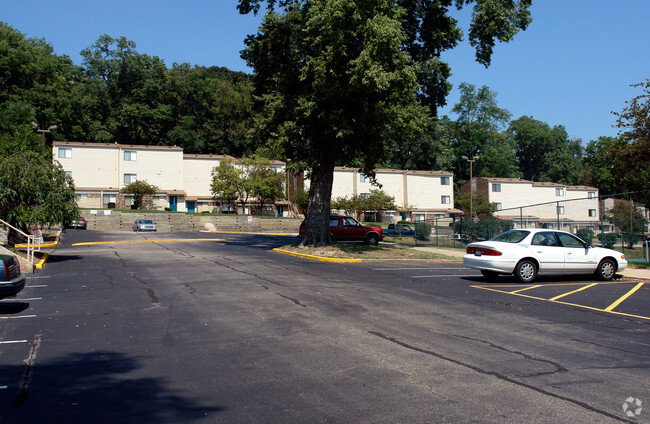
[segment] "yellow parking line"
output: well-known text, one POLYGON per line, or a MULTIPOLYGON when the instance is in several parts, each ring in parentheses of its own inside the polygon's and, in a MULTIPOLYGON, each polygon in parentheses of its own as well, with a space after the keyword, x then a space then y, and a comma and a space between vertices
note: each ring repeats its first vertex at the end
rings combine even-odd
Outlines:
POLYGON ((212 239, 214 238, 206 239, 197 239, 187 238, 183 239, 179 238, 180 239, 162 239, 140 240, 130 240, 112 241, 92 242, 88 242, 74 243, 70 246, 102 245, 105 244, 116 244, 139 243, 167 242, 174 241, 226 241, 226 239, 212 239))
POLYGON ((539 287, 542 285, 534 285, 529 287, 528 287, 517 290, 510 292, 511 293, 515 294, 524 291, 539 287))
MULTIPOLYGON (((603 312, 621 316, 641 319, 646 320, 650 320, 650 317, 624 313, 611 310, 607 310, 593 307, 566 302, 560 301, 556 301, 552 303, 565 305, 582 308, 599 312, 603 312)), ((469 287, 505 294, 513 294, 511 295, 542 301, 547 301, 549 300, 544 298, 523 294, 512 293, 512 292, 501 290, 497 290, 489 287, 473 285, 469 287)))
POLYGON ((551 301, 555 301, 563 297, 585 290, 598 284, 599 283, 593 283, 588 285, 587 285, 578 289, 562 294, 554 297, 550 299, 547 300, 551 301))
POLYGON ((637 285, 616 301, 609 306, 604 310, 610 312, 620 304, 644 285, 644 283, 638 283, 637 285))

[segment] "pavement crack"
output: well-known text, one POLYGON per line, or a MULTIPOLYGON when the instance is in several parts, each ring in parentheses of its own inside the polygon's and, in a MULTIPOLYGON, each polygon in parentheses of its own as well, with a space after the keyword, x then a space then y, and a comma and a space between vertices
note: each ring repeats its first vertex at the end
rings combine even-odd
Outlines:
POLYGON ((307 306, 301 303, 297 300, 287 296, 281 294, 276 292, 277 295, 281 297, 291 301, 297 305, 304 307, 308 307, 307 306))
POLYGON ((23 406, 26 401, 28 393, 28 389, 31 382, 33 369, 35 365, 35 361, 38 350, 41 344, 42 338, 42 334, 36 334, 29 355, 26 361, 25 360, 27 366, 22 378, 19 391, 11 406, 14 407, 18 407, 23 406))
POLYGON ((524 357, 526 359, 543 363, 549 364, 555 368, 555 370, 551 371, 527 374, 518 375, 517 377, 533 377, 553 374, 567 372, 569 370, 558 363, 548 360, 534 357, 528 354, 518 351, 509 349, 495 344, 491 342, 485 340, 477 339, 465 336, 457 335, 457 337, 486 344, 492 348, 524 357))
POLYGON ((406 343, 378 332, 372 331, 368 331, 369 334, 376 336, 397 345, 410 350, 431 356, 469 369, 484 375, 488 375, 510 383, 539 393, 548 396, 574 404, 593 412, 606 416, 620 422, 629 422, 629 421, 608 412, 596 408, 584 402, 574 399, 569 398, 517 380, 500 373, 486 370, 474 365, 452 358, 440 354, 433 351, 428 350, 412 345, 406 343))
POLYGON ((570 339, 573 341, 581 343, 593 345, 595 346, 627 353, 644 356, 649 357, 650 357, 650 354, 647 354, 630 350, 626 349, 623 349, 615 347, 588 341, 577 339, 570 339))

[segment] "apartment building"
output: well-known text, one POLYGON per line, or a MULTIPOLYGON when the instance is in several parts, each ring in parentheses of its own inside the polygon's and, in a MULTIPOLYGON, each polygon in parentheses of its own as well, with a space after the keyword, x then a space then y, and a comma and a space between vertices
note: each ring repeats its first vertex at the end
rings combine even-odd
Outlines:
POLYGON ((74 142, 53 142, 53 157, 73 179, 79 206, 86 208, 129 208, 132 203, 132 196, 119 194, 119 189, 136 180, 144 180, 160 188, 152 200, 154 207, 169 207, 173 210, 185 210, 185 192, 183 182, 183 149, 175 146, 148 146, 74 142))
MULTIPOLYGON (((130 145, 55 141, 53 145, 53 157, 75 181, 78 204, 84 208, 129 208, 133 201, 132 196, 119 193, 120 188, 137 180, 144 180, 158 187, 158 191, 147 206, 158 209, 169 208, 175 211, 199 212, 220 210, 226 212, 250 213, 249 207, 215 201, 211 194, 212 171, 225 159, 234 159, 230 156, 212 155, 184 154, 181 147, 130 145)), ((395 197, 400 211, 388 211, 387 215, 397 218, 419 220, 447 217, 462 212, 454 208, 453 173, 441 171, 406 171, 380 168, 377 172, 377 180, 388 194, 395 197)), ((367 177, 354 168, 336 167, 334 175, 333 198, 346 196, 370 194, 373 187, 367 177)), ((273 212, 280 216, 289 216, 290 206, 286 199, 275 203, 273 212)), ((284 172, 286 163, 272 160, 272 167, 279 172, 284 172)), ((299 177, 289 179, 293 184, 299 177)))
POLYGON ((600 221, 600 210, 598 188, 583 186, 573 186, 547 182, 536 182, 513 178, 495 178, 477 177, 462 186, 461 190, 464 194, 471 190, 483 193, 488 201, 496 204, 497 211, 494 215, 502 219, 513 220, 518 227, 536 227, 557 228, 574 230, 593 225, 600 221))
MULTIPOLYGON (((387 169, 376 169, 376 181, 380 184, 383 191, 394 197, 399 210, 386 211, 385 216, 389 218, 404 219, 415 221, 421 221, 439 218, 445 218, 463 213, 454 207, 453 173, 443 171, 418 171, 387 169)), ((357 195, 370 195, 370 191, 380 188, 372 185, 370 179, 357 168, 335 167, 332 193, 332 199, 357 195)), ((304 184, 309 185, 308 180, 304 184)))

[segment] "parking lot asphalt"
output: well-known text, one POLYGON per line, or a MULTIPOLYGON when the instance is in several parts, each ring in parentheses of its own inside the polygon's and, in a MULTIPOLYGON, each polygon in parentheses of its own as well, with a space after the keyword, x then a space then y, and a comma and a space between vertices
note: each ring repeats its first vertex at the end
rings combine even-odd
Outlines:
POLYGON ((49 423, 118 422, 122 423, 315 422, 372 423, 419 422, 481 423, 650 422, 646 410, 631 418, 626 413, 634 402, 650 399, 648 358, 650 354, 649 292, 646 283, 622 281, 601 283, 589 278, 544 278, 532 285, 520 285, 507 277, 488 285, 477 272, 456 263, 371 261, 359 263, 330 263, 284 255, 271 250, 287 243, 287 237, 256 235, 207 235, 198 233, 136 234, 70 231, 63 243, 52 250, 45 267, 29 277, 28 285, 18 299, 0 302, 0 422, 49 423))

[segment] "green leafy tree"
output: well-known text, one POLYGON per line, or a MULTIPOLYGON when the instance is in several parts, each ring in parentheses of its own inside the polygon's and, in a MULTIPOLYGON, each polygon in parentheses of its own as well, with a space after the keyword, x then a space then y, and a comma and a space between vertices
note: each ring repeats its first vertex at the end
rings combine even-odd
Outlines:
POLYGON ((215 167, 212 173, 212 179, 211 190, 215 199, 226 201, 228 203, 233 203, 237 200, 241 200, 242 208, 250 196, 250 185, 248 179, 246 178, 244 170, 237 166, 237 162, 233 159, 224 159, 219 164, 219 166, 215 167))
POLYGON ((251 193, 260 203, 260 210, 263 210, 264 205, 268 204, 272 204, 276 201, 284 197, 284 191, 285 173, 276 171, 273 167, 271 161, 265 158, 255 156, 245 163, 247 167, 247 174, 251 184, 251 193))
POLYGON ((78 210, 74 190, 74 185, 72 180, 58 163, 53 163, 39 153, 31 152, 21 152, 16 154, 0 158, 0 218, 12 225, 26 232, 30 225, 60 224, 65 225, 69 224, 78 217, 78 210))
POLYGON ((489 202, 485 194, 479 191, 474 191, 472 195, 468 192, 456 195, 454 199, 456 208, 462 209, 465 215, 470 216, 470 209, 472 212, 473 216, 477 216, 481 214, 490 214, 496 211, 496 204, 489 202), (470 197, 472 198, 470 203, 470 197))
POLYGON ((391 196, 384 191, 379 189, 371 189, 370 194, 366 196, 355 194, 348 197, 339 197, 331 201, 332 209, 344 210, 347 214, 352 214, 359 220, 364 212, 374 212, 382 215, 385 210, 397 210, 394 196, 391 196))
POLYGON ((620 113, 616 113, 617 119, 617 126, 620 130, 619 137, 616 142, 612 144, 611 150, 607 152, 607 157, 615 168, 622 171, 616 176, 619 185, 626 188, 626 191, 639 191, 633 195, 635 199, 650 206, 650 193, 649 189, 650 173, 650 78, 632 86, 643 89, 643 93, 626 102, 627 106, 620 113))
MULTIPOLYGON (((440 61, 440 52, 454 47, 463 35, 447 12, 453 1, 419 0, 352 2, 343 0, 311 1, 283 1, 267 0, 270 10, 277 5, 284 13, 268 13, 258 33, 247 38, 243 56, 255 71, 256 93, 262 101, 261 113, 254 126, 253 136, 259 140, 268 140, 280 157, 290 158, 293 169, 310 169, 312 178, 306 221, 307 229, 303 245, 323 245, 331 242, 328 226, 334 165, 343 162, 358 164, 372 178, 375 164, 385 162, 392 151, 388 146, 415 138, 427 125, 426 109, 434 115, 449 91, 449 66, 440 61)), ((476 2, 469 38, 477 51, 477 61, 488 66, 495 40, 509 41, 519 29, 525 29, 530 21, 530 1, 510 2, 489 0, 476 2)), ((241 13, 257 12, 263 0, 240 0, 238 6, 241 13)), ((457 0, 454 4, 458 7, 474 2, 457 0)))
POLYGON ((570 140, 563 126, 556 126, 552 128, 547 124, 527 116, 523 116, 511 122, 507 133, 509 139, 515 147, 515 155, 524 179, 535 181, 547 181, 568 184, 577 184, 580 179, 582 164, 582 149, 580 140, 570 140))
POLYGON ((471 84, 464 82, 459 85, 460 93, 459 101, 452 109, 452 113, 457 114, 458 118, 455 124, 454 136, 451 141, 455 158, 454 173, 458 176, 458 180, 469 180, 469 168, 462 156, 472 157, 479 156, 480 160, 473 163, 474 175, 498 177, 519 177, 516 165, 513 146, 499 131, 509 122, 511 114, 508 110, 499 107, 496 100, 497 93, 484 86, 477 88, 471 84))
POLYGON ((622 170, 614 166, 609 156, 609 152, 613 150, 612 146, 619 143, 614 137, 600 137, 596 140, 590 141, 586 147, 583 159, 583 168, 580 178, 580 184, 599 188, 600 195, 625 192, 625 188, 618 185, 620 179, 618 175, 622 170))
POLYGON ((133 194, 133 205, 135 209, 141 209, 143 202, 145 197, 149 196, 153 196, 157 193, 159 188, 146 182, 146 180, 138 180, 131 183, 122 188, 120 192, 124 194, 133 194))
POLYGON ((625 241, 630 249, 637 241, 642 238, 646 228, 647 228, 647 221, 633 202, 627 201, 615 201, 614 206, 605 212, 605 217, 619 227, 625 241))

